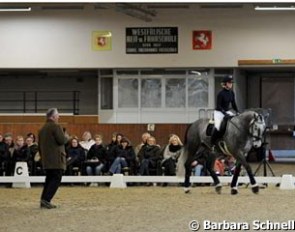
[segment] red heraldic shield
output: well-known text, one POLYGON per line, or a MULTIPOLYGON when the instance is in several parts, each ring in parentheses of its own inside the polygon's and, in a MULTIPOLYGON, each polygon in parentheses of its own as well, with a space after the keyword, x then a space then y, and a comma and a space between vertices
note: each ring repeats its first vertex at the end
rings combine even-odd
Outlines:
POLYGON ((207 30, 200 30, 198 31, 193 31, 193 50, 207 50, 212 48, 212 32, 207 30))

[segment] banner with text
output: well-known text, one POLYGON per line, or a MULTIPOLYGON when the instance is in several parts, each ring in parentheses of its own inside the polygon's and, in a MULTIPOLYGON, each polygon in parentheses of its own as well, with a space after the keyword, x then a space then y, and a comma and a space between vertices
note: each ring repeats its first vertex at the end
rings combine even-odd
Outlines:
POLYGON ((168 53, 178 53, 178 27, 143 27, 141 28, 126 28, 126 54, 147 54, 168 53))

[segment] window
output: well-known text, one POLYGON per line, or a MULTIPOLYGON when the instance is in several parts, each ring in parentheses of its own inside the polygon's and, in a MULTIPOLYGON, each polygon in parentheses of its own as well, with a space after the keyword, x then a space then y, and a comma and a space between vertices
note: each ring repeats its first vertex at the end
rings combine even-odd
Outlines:
POLYGON ((195 108, 204 108, 208 107, 208 82, 207 78, 198 77, 196 78, 188 78, 188 107, 195 108))
POLYGON ((185 80, 184 78, 180 79, 175 78, 171 79, 166 79, 166 84, 165 88, 166 92, 165 94, 166 98, 166 107, 171 108, 184 108, 185 106, 185 80))
MULTIPOLYGON (((209 103, 209 92, 208 71, 204 72, 200 71, 201 75, 193 75, 187 70, 147 69, 137 70, 122 69, 114 71, 115 77, 115 81, 113 84, 117 93, 113 93, 116 98, 116 103, 113 103, 120 109, 152 109, 154 108, 164 110, 185 109, 196 110, 200 108, 207 108, 209 103)), ((111 104, 106 99, 102 99, 102 107, 111 104)), ((105 89, 107 84, 105 83, 101 85, 102 91, 106 91, 105 89)), ((104 97, 110 99, 106 92, 104 97)), ((101 108, 105 110, 109 108, 101 108)))
POLYGON ((113 78, 101 78, 100 86, 101 98, 101 109, 113 109, 113 78))
POLYGON ((161 95, 162 97, 161 90, 161 79, 142 79, 141 84, 141 106, 144 108, 157 108, 161 107, 161 95))
POLYGON ((278 75, 275 77, 264 77, 261 82, 262 86, 261 88, 262 90, 261 94, 262 98, 262 108, 267 109, 272 109, 272 119, 275 124, 282 125, 294 125, 294 77, 286 77, 278 75))
POLYGON ((130 78, 128 79, 119 79, 118 82, 118 107, 121 108, 137 108, 138 106, 138 79, 136 78, 130 78))

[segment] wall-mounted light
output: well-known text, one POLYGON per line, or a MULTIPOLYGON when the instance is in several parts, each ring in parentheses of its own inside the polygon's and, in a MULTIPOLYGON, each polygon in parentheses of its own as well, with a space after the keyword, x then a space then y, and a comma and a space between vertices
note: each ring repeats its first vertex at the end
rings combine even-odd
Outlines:
POLYGON ((295 10, 295 7, 294 6, 284 7, 276 7, 278 6, 268 7, 257 6, 256 5, 255 10, 266 11, 282 11, 295 10))
POLYGON ((31 11, 31 7, 0 7, 0 12, 18 12, 27 11, 31 11))
POLYGON ((200 76, 203 74, 199 71, 198 71, 193 70, 189 72, 192 74, 194 74, 200 76))
POLYGON ((202 69, 197 69, 191 70, 190 69, 189 74, 193 74, 199 76, 205 76, 203 75, 207 76, 209 74, 210 70, 206 68, 202 69))

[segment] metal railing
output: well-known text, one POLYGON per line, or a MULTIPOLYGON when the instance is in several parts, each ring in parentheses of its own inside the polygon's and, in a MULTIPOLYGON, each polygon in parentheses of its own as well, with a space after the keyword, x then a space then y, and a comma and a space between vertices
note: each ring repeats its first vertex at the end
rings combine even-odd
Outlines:
POLYGON ((42 113, 49 108, 54 107, 58 108, 60 112, 67 113, 73 113, 74 115, 78 115, 79 111, 80 91, 0 91, 0 113, 42 113))

